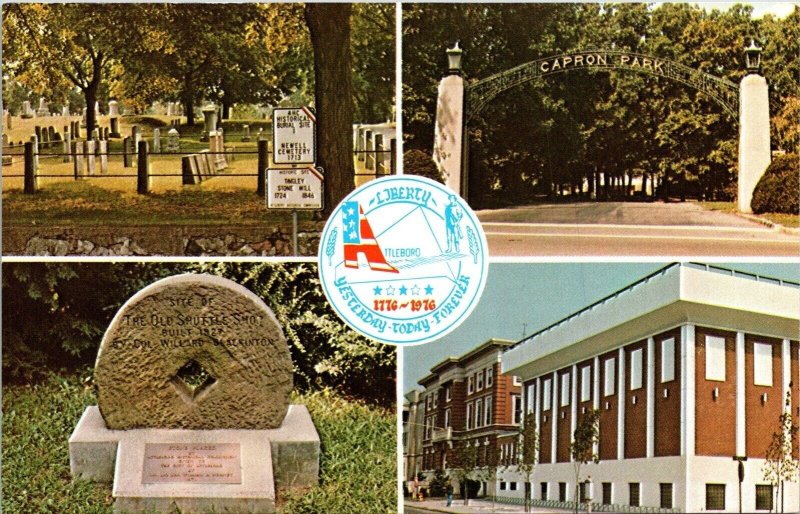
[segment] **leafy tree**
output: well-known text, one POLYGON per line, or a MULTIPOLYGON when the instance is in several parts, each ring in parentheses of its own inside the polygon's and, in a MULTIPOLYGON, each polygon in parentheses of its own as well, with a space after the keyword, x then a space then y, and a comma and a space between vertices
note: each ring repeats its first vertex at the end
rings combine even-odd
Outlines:
MULTIPOLYGON (((517 435, 517 446, 516 467, 518 472, 523 475, 526 484, 530 484, 535 467, 539 448, 539 437, 535 419, 533 415, 528 413, 524 418, 517 435)), ((531 499, 526 487, 525 504, 525 511, 530 513, 531 507, 531 499)))
POLYGON ((570 453, 572 457, 575 476, 575 511, 577 514, 579 507, 579 493, 580 471, 582 466, 590 462, 599 463, 599 457, 596 450, 599 441, 599 433, 600 411, 594 408, 589 409, 579 417, 577 425, 573 435, 573 440, 570 446, 570 453))
POLYGON ((464 505, 469 505, 470 487, 471 481, 479 479, 480 471, 479 452, 474 440, 462 440, 454 445, 454 450, 452 462, 452 467, 454 476, 459 483, 461 488, 464 500, 464 505))
POLYGON ((120 4, 39 4, 9 3, 3 7, 3 37, 4 71, 38 94, 54 100, 64 100, 69 89, 74 86, 82 91, 87 109, 86 119, 87 131, 91 132, 96 126, 94 107, 102 81, 106 78, 115 55, 115 48, 120 48, 119 35, 127 32, 131 22, 127 15, 122 16, 120 4))
POLYGON ((796 438, 800 430, 797 421, 792 413, 791 389, 791 384, 785 398, 785 403, 783 411, 779 418, 779 425, 777 430, 773 433, 771 442, 766 451, 765 456, 766 460, 762 469, 764 479, 772 485, 775 491, 776 497, 780 496, 780 513, 784 512, 784 498, 785 482, 794 482, 797 478, 799 466, 792 449, 792 443, 796 438))
POLYGON ((430 497, 439 497, 445 495, 447 486, 449 482, 449 480, 445 473, 444 469, 437 469, 434 471, 434 475, 430 481, 430 497))

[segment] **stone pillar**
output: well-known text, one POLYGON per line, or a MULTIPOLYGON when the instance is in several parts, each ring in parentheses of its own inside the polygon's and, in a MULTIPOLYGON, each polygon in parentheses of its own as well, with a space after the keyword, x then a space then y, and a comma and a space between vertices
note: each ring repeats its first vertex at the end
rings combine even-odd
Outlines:
POLYGON ((738 186, 738 208, 741 213, 752 213, 751 203, 753 192, 760 179, 771 161, 768 86, 765 78, 757 73, 750 73, 743 78, 740 84, 740 122, 738 186))
POLYGON ((735 399, 736 419, 736 456, 746 456, 746 418, 745 414, 746 406, 745 400, 746 388, 745 359, 746 359, 745 336, 744 332, 739 331, 736 333, 735 352, 735 363, 736 395, 735 399))
POLYGON ((86 175, 91 176, 95 175, 95 145, 98 143, 94 140, 89 140, 85 142, 84 146, 86 162, 86 175))
POLYGON ((101 140, 98 144, 99 155, 100 163, 100 173, 105 175, 108 171, 108 140, 101 140))
POLYGON ((119 116, 119 111, 118 102, 114 100, 110 100, 108 104, 109 109, 108 114, 111 117, 115 117, 119 116))
POLYGON ((67 126, 65 126, 64 129, 63 147, 62 145, 64 155, 62 161, 65 162, 72 162, 71 149, 72 145, 71 144, 72 141, 71 134, 67 126))
POLYGON ((250 129, 249 125, 243 125, 243 131, 244 133, 242 137, 241 141, 245 142, 249 142, 251 140, 250 133, 250 129))
POLYGON ((33 145, 32 147, 33 151, 33 167, 34 171, 38 172, 39 168, 39 137, 35 134, 32 135, 30 140, 33 145))
POLYGON ((434 138, 433 159, 445 178, 445 184, 466 199, 467 184, 463 175, 465 146, 465 80, 460 74, 452 74, 443 78, 439 84, 434 138))
POLYGON ((126 168, 132 167, 132 160, 133 150, 130 137, 125 137, 123 140, 123 166, 126 168))
POLYGON ((74 154, 74 158, 73 162, 74 166, 74 176, 75 180, 81 180, 84 176, 84 142, 76 141, 73 144, 72 154, 74 154))
POLYGON ((156 127, 153 131, 153 145, 152 152, 155 153, 160 153, 161 151, 160 133, 160 129, 156 127))
POLYGON ((202 110, 204 118, 204 131, 200 141, 206 142, 209 141, 209 133, 216 130, 217 118, 217 110, 216 106, 212 104, 207 104, 202 110))

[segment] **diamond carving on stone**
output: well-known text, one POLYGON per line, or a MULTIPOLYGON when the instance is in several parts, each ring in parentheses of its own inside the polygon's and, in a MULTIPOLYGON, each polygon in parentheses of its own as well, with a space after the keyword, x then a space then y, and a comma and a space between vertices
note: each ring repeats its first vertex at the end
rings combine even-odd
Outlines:
POLYGON ((189 360, 185 365, 178 370, 172 381, 173 384, 182 396, 189 402, 197 401, 208 392, 211 387, 217 382, 217 379, 198 363, 194 360, 189 360))

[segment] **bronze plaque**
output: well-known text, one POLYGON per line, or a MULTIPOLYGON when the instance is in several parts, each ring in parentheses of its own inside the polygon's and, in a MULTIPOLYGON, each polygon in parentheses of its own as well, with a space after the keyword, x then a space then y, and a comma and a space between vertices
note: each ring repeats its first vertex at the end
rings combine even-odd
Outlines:
POLYGON ((191 443, 187 444, 177 443, 151 443, 145 444, 143 483, 204 483, 241 484, 241 466, 240 443, 215 443, 209 444, 191 443))

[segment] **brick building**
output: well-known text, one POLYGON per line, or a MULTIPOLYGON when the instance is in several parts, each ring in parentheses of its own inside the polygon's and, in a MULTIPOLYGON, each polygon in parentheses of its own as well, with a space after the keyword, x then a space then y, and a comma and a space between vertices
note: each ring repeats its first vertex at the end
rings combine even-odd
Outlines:
MULTIPOLYGON (((763 476, 764 458, 773 434, 777 430, 787 391, 792 391, 791 412, 800 416, 800 288, 798 284, 731 271, 719 267, 691 264, 673 264, 505 349, 500 372, 522 378, 525 415, 535 415, 539 429, 539 457, 530 488, 533 500, 574 501, 575 479, 569 449, 574 428, 588 408, 600 410, 599 464, 585 465, 582 479, 591 474, 594 503, 696 512, 705 511, 739 512, 738 464, 733 457, 745 457, 741 499, 743 512, 767 511, 774 506, 774 492, 763 476)), ((795 512, 800 508, 800 485, 789 483, 786 488, 784 511, 795 512)), ((521 498, 526 487, 519 475, 509 471, 502 479, 520 484, 504 495, 521 498)))
MULTIPOLYGON (((419 381, 423 390, 406 394, 410 412, 415 412, 420 423, 406 423, 406 480, 413 480, 415 473, 422 472, 429 480, 437 469, 448 470, 454 461, 454 452, 464 441, 476 446, 479 466, 485 466, 488 461, 494 459, 510 464, 522 411, 520 379, 500 373, 500 357, 502 350, 512 345, 512 341, 492 339, 460 357, 446 359, 431 368, 431 373, 419 381), (413 447, 417 438, 421 439, 421 453, 413 447)), ((481 494, 493 485, 485 482, 481 484, 481 494)))

